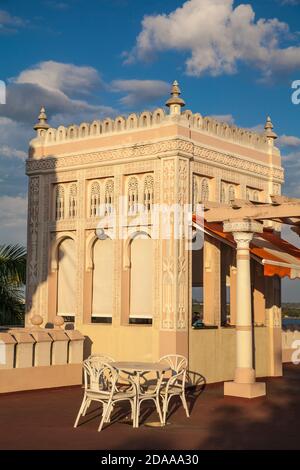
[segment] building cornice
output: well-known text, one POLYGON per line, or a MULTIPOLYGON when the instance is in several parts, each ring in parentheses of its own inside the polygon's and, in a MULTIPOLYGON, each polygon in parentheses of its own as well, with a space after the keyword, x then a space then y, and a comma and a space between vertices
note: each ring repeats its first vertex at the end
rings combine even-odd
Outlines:
POLYGON ((282 168, 277 166, 264 164, 251 159, 247 159, 225 152, 210 149, 181 138, 176 138, 156 142, 106 150, 55 157, 50 156, 39 159, 28 159, 26 163, 26 171, 29 176, 41 173, 52 173, 58 170, 73 170, 77 168, 87 168, 99 164, 116 164, 142 160, 146 158, 157 158, 175 155, 183 156, 187 158, 214 164, 218 166, 233 168, 236 171, 257 175, 263 178, 276 180, 277 182, 282 183, 284 179, 284 172, 282 168))

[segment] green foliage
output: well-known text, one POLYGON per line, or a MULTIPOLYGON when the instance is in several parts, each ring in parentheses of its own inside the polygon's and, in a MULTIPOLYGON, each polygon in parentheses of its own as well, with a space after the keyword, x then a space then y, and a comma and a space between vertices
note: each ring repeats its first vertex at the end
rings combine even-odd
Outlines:
POLYGON ((26 280, 26 252, 25 248, 19 245, 0 245, 0 325, 22 325, 24 321, 25 306, 24 297, 24 287, 26 280))

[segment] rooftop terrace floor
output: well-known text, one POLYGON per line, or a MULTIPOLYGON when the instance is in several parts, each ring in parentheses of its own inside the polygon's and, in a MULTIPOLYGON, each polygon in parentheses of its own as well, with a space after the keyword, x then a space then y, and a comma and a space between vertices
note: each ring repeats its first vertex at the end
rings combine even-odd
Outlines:
MULTIPOLYGON (((223 384, 207 385, 196 398, 194 394, 189 397, 191 408, 191 417, 187 419, 182 406, 176 406, 174 412, 169 418, 169 425, 163 428, 152 428, 141 424, 140 429, 133 429, 124 417, 126 409, 117 410, 118 420, 108 425, 98 434, 97 429, 100 418, 99 409, 95 405, 81 421, 81 425, 75 430, 73 424, 81 402, 82 394, 81 387, 15 393, 0 396, 0 449, 108 449, 112 450, 123 449, 278 449, 300 449, 299 425, 300 421, 300 366, 285 365, 283 378, 267 379, 267 397, 255 399, 251 401, 223 396, 223 384)), ((158 421, 154 411, 149 415, 150 411, 146 404, 144 411, 147 415, 145 422, 158 421)))

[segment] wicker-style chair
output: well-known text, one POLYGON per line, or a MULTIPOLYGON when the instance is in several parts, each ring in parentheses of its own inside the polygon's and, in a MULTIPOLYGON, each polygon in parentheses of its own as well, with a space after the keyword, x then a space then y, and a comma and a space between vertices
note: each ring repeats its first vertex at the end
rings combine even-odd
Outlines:
POLYGON ((98 360, 106 363, 110 363, 115 362, 115 358, 114 360, 112 357, 102 353, 94 353, 89 356, 89 360, 91 358, 99 359, 98 360))
POLYGON ((76 428, 78 424, 80 417, 85 415, 87 409, 92 401, 96 401, 101 403, 103 408, 101 421, 98 430, 101 431, 104 423, 110 421, 111 413, 115 404, 122 401, 129 401, 131 406, 131 415, 134 428, 136 425, 136 400, 137 392, 135 383, 129 377, 127 378, 122 377, 122 382, 127 381, 128 387, 124 390, 120 392, 117 386, 119 377, 119 372, 113 367, 111 363, 107 363, 100 360, 99 357, 91 357, 83 362, 84 372, 84 395, 74 426, 76 428))
POLYGON ((187 360, 184 356, 178 355, 167 355, 160 358, 159 362, 168 364, 171 370, 171 374, 169 377, 165 377, 161 385, 160 391, 160 395, 162 400, 163 423, 165 426, 166 422, 169 404, 171 399, 176 396, 179 396, 182 402, 184 408, 186 412, 187 417, 189 417, 189 412, 185 394, 185 389, 187 369, 187 360))
POLYGON ((162 374, 158 375, 155 381, 152 380, 148 381, 145 373, 140 376, 140 380, 142 379, 142 383, 140 382, 138 387, 137 394, 137 402, 136 407, 137 405, 136 418, 136 427, 139 427, 140 410, 142 402, 147 401, 152 401, 155 403, 157 412, 161 423, 163 426, 163 418, 160 403, 160 393, 163 376, 162 374))

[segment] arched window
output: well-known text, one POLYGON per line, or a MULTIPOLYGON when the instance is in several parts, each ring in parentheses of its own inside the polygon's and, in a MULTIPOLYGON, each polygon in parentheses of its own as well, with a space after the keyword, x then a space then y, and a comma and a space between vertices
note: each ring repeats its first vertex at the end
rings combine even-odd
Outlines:
POLYGON ((222 181, 221 186, 221 203, 226 203, 226 187, 224 183, 222 181))
POLYGON ((113 209, 114 193, 114 183, 112 180, 108 180, 105 185, 105 215, 107 215, 111 214, 113 209))
POLYGON ((69 199, 69 217, 71 218, 75 218, 77 215, 77 185, 74 183, 73 183, 70 188, 69 199))
POLYGON ((64 208, 65 204, 64 200, 65 194, 64 188, 62 185, 58 185, 56 188, 55 201, 55 219, 58 220, 64 219, 64 208))
POLYGON ((207 179, 205 178, 203 178, 201 184, 201 202, 207 202, 209 199, 209 184, 207 179))
POLYGON ((76 310, 76 256, 75 243, 73 239, 67 238, 60 243, 58 250, 58 266, 57 289, 57 314, 64 316, 75 316, 76 310))
POLYGON ((233 201, 235 198, 235 187, 232 185, 230 185, 228 190, 229 196, 229 202, 233 201))
POLYGON ((138 207, 138 181, 136 177, 132 177, 129 179, 128 186, 128 213, 132 215, 137 213, 138 207))
POLYGON ((130 319, 135 319, 139 320, 146 319, 151 319, 153 314, 153 296, 152 283, 154 264, 154 251, 153 240, 144 234, 139 234, 131 241, 130 250, 130 319))
POLYGON ((253 200, 254 202, 258 202, 259 200, 259 193, 256 189, 253 193, 253 200))
POLYGON ((91 188, 90 210, 90 217, 95 217, 98 215, 100 203, 100 186, 98 182, 93 182, 91 188))
POLYGON ((144 185, 144 209, 148 212, 150 212, 152 208, 154 192, 154 181, 153 176, 149 175, 148 174, 145 178, 144 185))
POLYGON ((248 188, 246 188, 246 200, 249 201, 250 201, 251 196, 250 193, 250 189, 248 188))
POLYGON ((113 285, 114 265, 113 240, 106 238, 105 239, 96 241, 93 248, 93 263, 94 267, 93 272, 92 308, 92 317, 97 318, 111 318, 113 311, 113 285))

